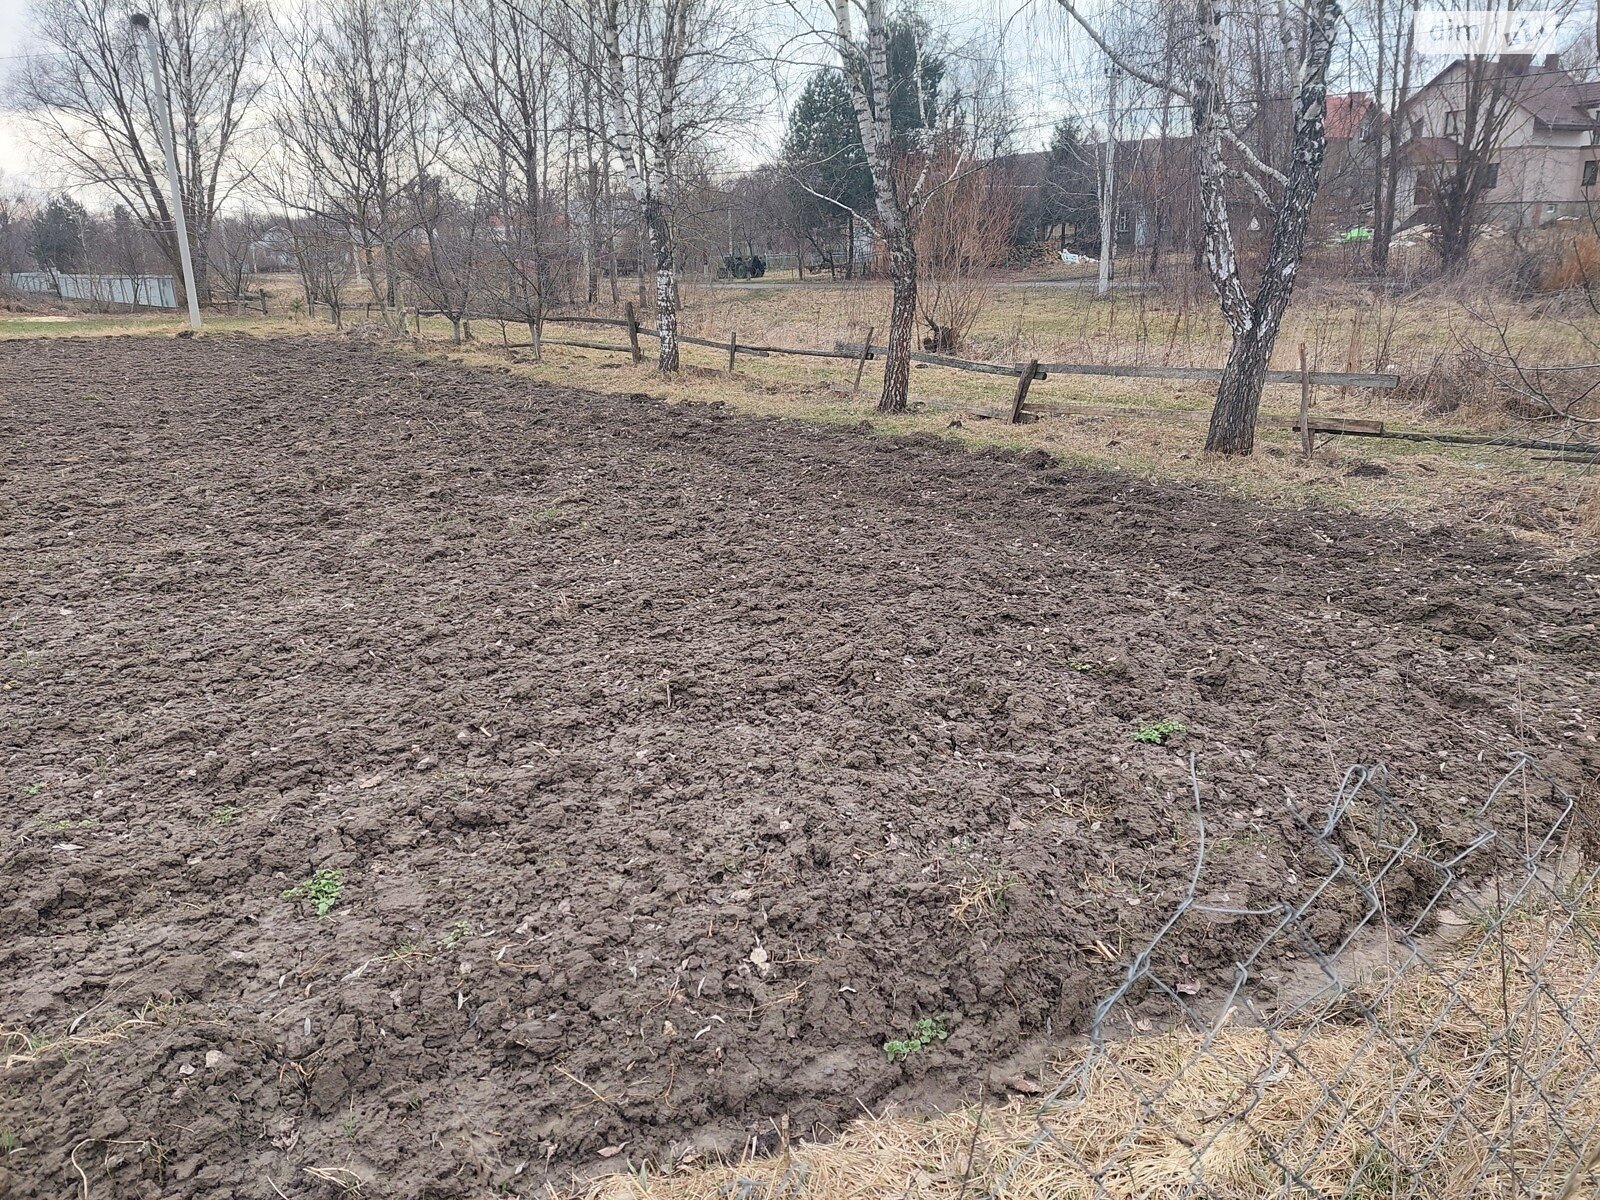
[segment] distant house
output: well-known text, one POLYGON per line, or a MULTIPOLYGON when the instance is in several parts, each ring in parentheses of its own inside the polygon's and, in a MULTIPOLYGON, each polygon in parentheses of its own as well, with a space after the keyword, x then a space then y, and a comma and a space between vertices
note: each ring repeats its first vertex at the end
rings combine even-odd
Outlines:
MULTIPOLYGON (((1488 222, 1508 227, 1540 226, 1563 216, 1580 215, 1591 199, 1600 201, 1600 145, 1600 83, 1575 81, 1553 54, 1537 63, 1526 55, 1503 58, 1495 86, 1505 105, 1503 121, 1497 122, 1495 153, 1486 167, 1488 184, 1479 208, 1488 222)), ((1432 181, 1440 170, 1457 160, 1468 101, 1468 66, 1458 59, 1436 75, 1413 96, 1402 111, 1405 139, 1400 150, 1404 158, 1396 208, 1401 221, 1428 222, 1432 181)))
MULTIPOLYGON (((1191 136, 1185 133, 1119 140, 1116 155, 1118 186, 1116 233, 1120 248, 1191 248, 1198 233, 1196 152, 1191 136)), ((1341 228, 1370 221, 1371 165, 1362 152, 1373 123, 1374 102, 1368 93, 1358 92, 1328 96, 1325 128, 1327 143, 1319 208, 1324 225, 1341 228)), ((1093 165, 1077 183, 1084 193, 1073 207, 1085 213, 1080 224, 1062 221, 1058 205, 1049 204, 1058 170, 1047 151, 1011 155, 997 161, 1014 179, 1025 220, 1032 224, 1036 240, 1066 248, 1094 251, 1099 239, 1098 221, 1094 218, 1093 165)), ((1259 230, 1254 198, 1240 184, 1230 187, 1233 207, 1259 230)), ((1287 131, 1292 114, 1287 101, 1271 107, 1265 125, 1275 131, 1287 131)), ((1091 144, 1085 147, 1086 156, 1097 162, 1104 148, 1091 144)))
POLYGON ((1317 209, 1323 224, 1340 228, 1369 223, 1372 200, 1372 165, 1370 147, 1377 110, 1372 96, 1364 91, 1327 96, 1324 130, 1326 145, 1317 209))
MULTIPOLYGON (((1116 243, 1125 248, 1171 247, 1185 245, 1192 235, 1193 147, 1188 136, 1118 140, 1116 151, 1117 188, 1116 243)), ((1084 162, 1074 171, 1054 162, 1048 150, 1007 155, 993 163, 1017 195, 1020 221, 1031 230, 1032 239, 1066 250, 1095 252, 1100 236, 1095 193, 1096 165, 1104 147, 1091 143, 1084 146, 1084 162)))

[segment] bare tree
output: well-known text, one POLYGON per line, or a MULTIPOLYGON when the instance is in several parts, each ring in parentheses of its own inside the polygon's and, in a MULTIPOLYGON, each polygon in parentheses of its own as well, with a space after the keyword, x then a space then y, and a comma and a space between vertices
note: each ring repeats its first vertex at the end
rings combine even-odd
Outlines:
POLYGON ((1371 37, 1371 56, 1369 68, 1374 100, 1366 132, 1371 147, 1372 223, 1371 262, 1379 272, 1386 271, 1397 218, 1397 197, 1403 173, 1404 113, 1411 95, 1415 32, 1414 19, 1417 0, 1368 0, 1370 8, 1364 15, 1371 37))
POLYGON ((27 242, 27 231, 37 206, 25 189, 0 173, 0 286, 9 282, 8 276, 12 273, 25 271, 31 265, 27 242))
POLYGON ((1339 0, 1311 0, 1302 8, 1284 4, 1274 15, 1254 13, 1252 29, 1270 20, 1285 58, 1293 61, 1294 84, 1286 168, 1271 166, 1241 133, 1229 94, 1230 75, 1223 49, 1226 13, 1216 0, 1197 0, 1189 82, 1117 52, 1073 0, 1056 0, 1114 63, 1134 78, 1172 93, 1190 106, 1199 179, 1204 263, 1233 338, 1212 412, 1205 448, 1224 455, 1251 453, 1265 372, 1297 274, 1326 147, 1324 123, 1329 68, 1341 13, 1339 0), (1270 243, 1253 287, 1247 286, 1240 264, 1230 212, 1229 183, 1239 179, 1272 223, 1270 243))
MULTIPOLYGON (((993 283, 993 270, 1006 252, 1016 218, 1015 191, 994 181, 991 167, 955 175, 949 185, 935 192, 923 209, 913 234, 922 278, 918 292, 918 309, 931 334, 923 342, 925 348, 936 352, 955 351, 975 325, 989 299, 993 283)), ((937 164, 934 170, 947 177, 951 175, 948 165, 937 164)), ((945 148, 944 155, 954 154, 953 148, 945 148)))
MULTIPOLYGON (((482 240, 479 257, 497 259, 495 298, 501 307, 525 321, 537 356, 543 319, 557 276, 558 247, 548 210, 549 177, 552 171, 550 112, 552 93, 561 82, 564 60, 555 41, 517 0, 435 0, 436 18, 446 51, 434 59, 433 81, 453 115, 459 134, 454 164, 479 196, 493 202, 493 236, 482 240)), ((488 263, 478 263, 486 285, 488 263)))
POLYGON ((652 260, 660 371, 671 374, 680 368, 678 263, 673 214, 680 163, 691 146, 716 132, 726 134, 747 108, 748 86, 741 88, 735 73, 747 59, 738 22, 710 0, 598 0, 603 57, 602 91, 609 120, 609 142, 621 160, 624 178, 637 208, 641 227, 641 276, 646 255, 652 260))
POLYGON ((893 159, 888 17, 885 0, 865 0, 866 50, 857 45, 852 18, 851 0, 834 0, 836 48, 849 88, 869 172, 873 180, 877 233, 889 250, 892 296, 883 386, 878 408, 885 412, 902 412, 908 407, 910 363, 917 309, 918 265, 912 220, 924 201, 928 180, 925 172, 918 172, 909 179, 894 170, 893 159))
POLYGON ((352 259, 353 244, 348 228, 340 221, 326 216, 313 215, 287 217, 283 227, 287 243, 286 248, 299 276, 307 309, 313 316, 319 302, 327 307, 336 327, 342 328, 347 290, 356 276, 352 259))
POLYGON ((420 176, 408 190, 405 202, 411 210, 407 223, 416 233, 396 246, 397 266, 420 297, 451 322, 453 342, 462 343, 465 322, 479 285, 480 263, 486 248, 484 213, 479 205, 461 201, 435 176, 420 176))
POLYGON ((1429 108, 1437 111, 1404 115, 1416 122, 1412 146, 1418 165, 1419 204, 1434 226, 1431 239, 1441 266, 1452 271, 1465 265, 1483 224, 1483 202, 1497 181, 1500 154, 1519 98, 1537 100, 1537 94, 1554 88, 1547 75, 1529 76, 1525 60, 1471 56, 1453 62, 1429 87, 1429 108))
POLYGON ((961 107, 959 91, 935 87, 922 67, 933 52, 931 28, 913 13, 890 14, 885 0, 831 0, 831 25, 813 30, 821 34, 839 63, 848 88, 873 192, 871 215, 854 210, 855 219, 866 224, 887 249, 891 280, 891 300, 880 412, 903 412, 909 401, 910 363, 918 314, 919 264, 915 226, 931 198, 975 168, 974 153, 996 130, 987 118, 1001 113, 961 107), (895 74, 892 50, 911 57, 910 69, 895 74), (864 16, 864 39, 858 39, 855 12, 864 16), (909 107, 912 117, 896 116, 909 107))
MULTIPOLYGON (((24 59, 11 84, 11 103, 22 111, 37 149, 72 184, 106 189, 157 240, 176 280, 181 277, 180 256, 148 85, 132 47, 129 18, 133 10, 125 0, 36 0, 31 26, 40 51, 24 59)), ((260 88, 257 61, 263 27, 255 0, 154 0, 153 6, 169 88, 184 207, 201 299, 208 299, 205 254, 212 222, 244 173, 238 158, 260 88)))
POLYGON ((252 212, 221 216, 213 223, 207 257, 213 275, 219 284, 223 300, 236 304, 243 298, 246 282, 256 271, 255 252, 270 223, 264 218, 252 212))
POLYGON ((291 211, 336 221, 349 231, 363 276, 393 322, 398 322, 399 282, 396 254, 416 209, 404 203, 406 192, 436 163, 441 135, 435 124, 434 99, 426 87, 426 30, 417 0, 322 0, 319 5, 293 14, 280 30, 273 114, 279 154, 271 178, 276 197, 291 211))

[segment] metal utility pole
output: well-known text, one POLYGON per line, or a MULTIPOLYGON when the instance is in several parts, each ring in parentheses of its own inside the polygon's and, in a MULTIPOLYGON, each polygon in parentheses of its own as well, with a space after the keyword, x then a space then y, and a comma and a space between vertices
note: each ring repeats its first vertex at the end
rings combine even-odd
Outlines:
POLYGON ((141 12, 130 17, 137 36, 142 36, 148 61, 157 128, 164 154, 176 235, 178 241, 190 328, 199 330, 202 324, 197 295, 193 265, 181 190, 166 82, 157 36, 149 17, 141 12))
POLYGON ((1095 295, 1098 300, 1108 298, 1111 289, 1112 267, 1115 251, 1118 198, 1117 194, 1116 159, 1119 114, 1117 110, 1118 86, 1121 72, 1114 64, 1105 68, 1108 79, 1108 104, 1107 137, 1102 174, 1099 183, 1099 201, 1101 229, 1099 267, 1095 295))

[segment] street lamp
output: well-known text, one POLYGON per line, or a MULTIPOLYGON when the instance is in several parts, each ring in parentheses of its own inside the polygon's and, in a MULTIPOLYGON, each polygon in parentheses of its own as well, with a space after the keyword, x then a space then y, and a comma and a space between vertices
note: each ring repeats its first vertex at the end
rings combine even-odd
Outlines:
POLYGON ((186 220, 182 197, 164 68, 161 59, 158 39, 149 17, 141 12, 130 17, 137 36, 142 36, 146 52, 151 79, 157 128, 164 155, 187 304, 190 328, 198 331, 202 324, 198 301, 186 220))

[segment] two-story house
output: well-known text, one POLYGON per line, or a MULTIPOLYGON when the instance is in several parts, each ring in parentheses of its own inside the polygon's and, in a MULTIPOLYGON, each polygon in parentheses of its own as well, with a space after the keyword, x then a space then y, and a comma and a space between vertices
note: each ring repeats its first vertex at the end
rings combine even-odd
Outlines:
POLYGON ((1482 221, 1510 228, 1542 226, 1558 217, 1580 214, 1591 200, 1600 206, 1600 83, 1578 83, 1552 55, 1540 60, 1518 55, 1500 59, 1490 77, 1481 68, 1457 59, 1425 84, 1402 109, 1404 162, 1397 197, 1397 214, 1402 222, 1428 222, 1434 182, 1448 177, 1475 125, 1490 132, 1475 143, 1489 150, 1483 165, 1485 189, 1478 209, 1482 221))

